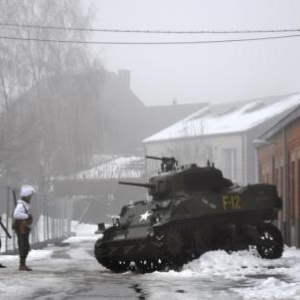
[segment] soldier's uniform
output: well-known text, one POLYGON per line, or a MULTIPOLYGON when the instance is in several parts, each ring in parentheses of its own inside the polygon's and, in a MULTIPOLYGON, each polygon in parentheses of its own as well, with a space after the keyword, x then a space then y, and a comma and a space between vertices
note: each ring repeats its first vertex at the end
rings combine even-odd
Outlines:
POLYGON ((34 189, 29 186, 25 186, 27 187, 22 187, 20 194, 20 198, 17 202, 17 205, 14 211, 13 216, 13 223, 12 227, 15 231, 17 235, 19 252, 20 261, 19 270, 24 271, 29 271, 33 270, 26 265, 26 259, 30 250, 29 237, 32 221, 32 216, 30 213, 30 202, 31 198, 34 193, 34 189))

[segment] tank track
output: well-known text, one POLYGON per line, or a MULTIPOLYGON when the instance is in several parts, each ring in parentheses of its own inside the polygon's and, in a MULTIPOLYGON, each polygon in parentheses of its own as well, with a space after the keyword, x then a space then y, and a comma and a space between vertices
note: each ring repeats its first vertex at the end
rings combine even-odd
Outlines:
POLYGON ((135 270, 142 273, 146 273, 165 270, 179 270, 185 264, 200 257, 204 252, 221 249, 228 252, 247 249, 251 246, 256 247, 258 253, 262 258, 273 259, 281 257, 283 250, 283 240, 280 231, 273 224, 261 224, 247 227, 231 226, 223 227, 219 225, 215 227, 179 225, 174 226, 174 225, 157 230, 154 235, 151 241, 152 245, 156 249, 155 256, 150 257, 142 252, 136 254, 136 258, 126 257, 126 251, 119 256, 109 256, 109 242, 103 243, 103 239, 99 239, 95 245, 95 256, 100 264, 114 272, 125 272, 129 270, 135 270))
POLYGON ((94 252, 96 258, 101 265, 110 270, 117 273, 121 273, 126 271, 129 270, 130 262, 130 260, 128 260, 116 259, 105 256, 103 254, 105 251, 105 247, 103 243, 102 239, 98 239, 95 245, 94 252))

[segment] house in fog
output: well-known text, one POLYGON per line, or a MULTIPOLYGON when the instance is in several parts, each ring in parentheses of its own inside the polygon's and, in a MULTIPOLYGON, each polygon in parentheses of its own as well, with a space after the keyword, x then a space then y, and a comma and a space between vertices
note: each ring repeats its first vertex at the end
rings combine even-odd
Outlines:
POLYGON ((298 106, 257 139, 255 145, 257 150, 258 176, 259 181, 276 185, 279 193, 283 200, 283 209, 279 219, 279 226, 284 234, 285 242, 289 245, 300 247, 300 106, 298 106))
POLYGON ((111 153, 116 153, 130 155, 137 155, 142 153, 142 140, 189 115, 195 111, 205 106, 205 103, 176 104, 149 106, 144 103, 133 91, 131 85, 131 75, 129 70, 119 70, 118 73, 108 72, 104 72, 101 78, 101 88, 99 88, 97 94, 101 102, 101 112, 105 117, 103 122, 101 122, 101 117, 99 113, 99 123, 96 119, 94 124, 100 129, 104 128, 101 144, 100 152, 111 153))
MULTIPOLYGON (((84 80, 89 83, 85 90, 89 92, 81 99, 88 99, 90 94, 100 99, 91 110, 96 118, 89 118, 90 127, 97 132, 101 133, 91 139, 93 153, 89 157, 89 166, 79 171, 71 173, 77 175, 67 175, 55 180, 53 185, 55 197, 74 199, 74 218, 95 223, 107 218, 108 214, 118 214, 122 206, 130 202, 145 199, 147 190, 140 188, 118 185, 118 180, 144 182, 144 175, 143 139, 189 115, 193 112, 205 106, 205 103, 179 104, 152 106, 145 105, 132 91, 130 81, 130 71, 121 69, 118 73, 114 73, 105 71, 92 77, 94 80, 84 80), (132 156, 136 159, 128 159, 132 156)), ((89 133, 78 137, 78 139, 89 138, 89 133)))
MULTIPOLYGON (((295 109, 300 103, 300 94, 293 94, 252 100, 245 102, 238 102, 212 105, 208 105, 192 114, 186 118, 159 132, 151 136, 144 140, 144 146, 146 155, 165 156, 173 156, 178 160, 180 164, 185 164, 194 162, 201 166, 206 164, 207 160, 214 162, 215 166, 223 171, 224 176, 239 184, 245 185, 256 181, 255 174, 255 151, 252 142, 267 130, 271 128, 282 118, 295 109)), ((157 161, 152 161, 147 161, 146 170, 148 176, 159 168, 157 161)))

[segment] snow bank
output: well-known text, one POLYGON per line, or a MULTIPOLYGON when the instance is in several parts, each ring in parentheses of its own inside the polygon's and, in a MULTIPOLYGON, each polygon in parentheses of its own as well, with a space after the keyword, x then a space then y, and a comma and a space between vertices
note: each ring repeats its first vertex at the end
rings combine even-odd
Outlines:
MULTIPOLYGON (((250 251, 240 251, 229 254, 221 250, 208 252, 204 254, 198 259, 186 264, 180 272, 170 271, 165 273, 161 272, 156 272, 151 275, 147 275, 149 280, 155 278, 155 282, 169 282, 173 285, 191 282, 191 289, 193 290, 193 282, 197 281, 198 285, 204 282, 214 283, 223 286, 239 297, 238 299, 250 300, 255 299, 275 300, 280 299, 300 299, 300 251, 293 247, 286 247, 283 256, 279 259, 270 260, 260 258, 254 250, 250 251)), ((197 297, 197 290, 186 296, 182 295, 182 299, 197 297)), ((159 288, 159 284, 155 289, 159 288)))
MULTIPOLYGON (((205 253, 198 259, 184 265, 181 271, 157 272, 142 275, 134 274, 130 272, 115 275, 117 280, 118 276, 122 276, 122 281, 128 279, 129 284, 133 280, 138 282, 147 295, 147 299, 162 299, 168 297, 172 299, 184 299, 261 300, 300 300, 300 250, 293 247, 285 247, 282 258, 270 260, 259 258, 255 250, 234 252, 230 254, 224 251, 213 251, 205 253)), ((68 273, 75 262, 85 268, 97 273, 101 266, 95 265, 95 259, 92 253, 94 242, 100 236, 93 233, 97 230, 97 225, 79 224, 75 222, 72 228, 77 235, 66 240, 71 245, 65 253, 68 257, 51 256, 54 248, 57 255, 61 250, 55 245, 42 250, 32 250, 29 255, 28 263, 36 270, 29 275, 17 271, 18 261, 18 256, 0 256, 0 262, 8 266, 0 275, 0 293, 8 299, 17 299, 23 292, 31 294, 36 290, 46 289, 50 286, 55 287, 56 294, 74 289, 74 282, 61 282, 61 274, 68 273), (10 280, 11 276, 14 276, 14 280, 10 280)))

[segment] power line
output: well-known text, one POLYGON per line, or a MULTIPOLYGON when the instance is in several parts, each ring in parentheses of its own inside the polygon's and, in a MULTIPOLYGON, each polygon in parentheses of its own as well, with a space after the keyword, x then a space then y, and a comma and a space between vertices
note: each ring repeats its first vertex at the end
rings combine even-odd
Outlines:
POLYGON ((45 26, 41 25, 17 24, 9 23, 0 23, 0 26, 9 27, 17 27, 33 29, 61 30, 74 31, 98 32, 121 33, 132 33, 155 34, 239 34, 244 33, 242 34, 255 33, 281 33, 296 32, 300 32, 300 28, 290 29, 281 29, 259 30, 192 30, 186 31, 182 30, 178 31, 170 30, 141 30, 119 29, 97 28, 70 27, 53 26, 49 25, 45 26))
POLYGON ((99 44, 106 45, 167 45, 202 44, 224 43, 237 42, 245 42, 256 41, 269 40, 289 38, 300 37, 300 34, 296 34, 294 35, 275 36, 269 37, 248 38, 240 39, 232 39, 214 40, 192 41, 188 41, 154 42, 128 42, 106 41, 94 41, 72 40, 46 39, 32 38, 15 37, 5 36, 0 36, 0 39, 13 40, 27 41, 59 43, 88 44, 95 45, 99 44))

